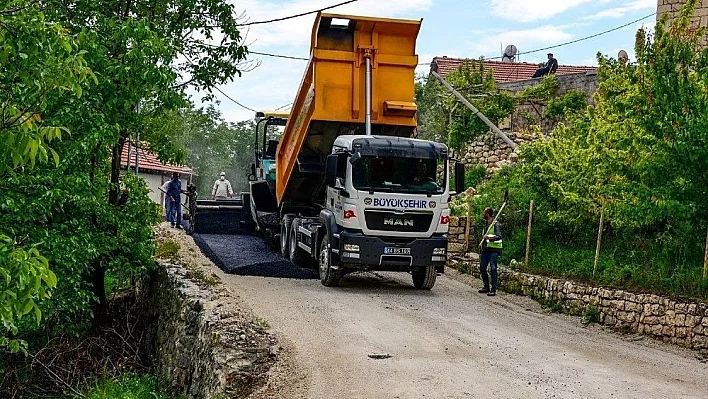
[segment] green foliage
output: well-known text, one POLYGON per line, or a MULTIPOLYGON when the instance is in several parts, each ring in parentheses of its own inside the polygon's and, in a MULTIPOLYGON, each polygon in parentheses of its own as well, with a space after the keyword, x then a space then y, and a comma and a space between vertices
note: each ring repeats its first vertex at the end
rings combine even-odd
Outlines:
POLYGON ((528 203, 534 198, 535 204, 530 267, 532 271, 638 290, 665 293, 688 297, 708 298, 708 280, 701 278, 706 229, 708 225, 708 173, 708 115, 704 112, 708 105, 708 49, 699 46, 705 32, 688 30, 687 10, 695 3, 691 1, 682 12, 685 16, 667 31, 660 20, 654 37, 641 30, 637 34, 637 64, 630 65, 600 56, 600 83, 593 107, 571 117, 567 124, 560 123, 548 140, 534 142, 521 148, 521 163, 516 167, 504 169, 481 188, 473 203, 475 215, 484 208, 499 202, 504 188, 510 191, 511 201, 501 218, 504 233, 505 258, 523 258, 528 203), (593 275, 594 248, 601 209, 604 213, 605 229, 597 274, 593 275))
POLYGON ((169 397, 159 391, 156 378, 150 375, 143 375, 127 374, 118 379, 101 381, 96 383, 90 390, 83 395, 88 399, 168 399, 169 397))
POLYGON ((9 237, 0 234, 0 321, 2 325, 0 329, 0 348, 8 347, 11 352, 17 352, 26 348, 26 343, 20 340, 6 338, 4 333, 8 332, 14 335, 18 333, 18 320, 25 315, 32 313, 36 322, 40 322, 42 314, 37 301, 49 298, 49 289, 55 287, 57 283, 56 275, 50 270, 47 259, 40 254, 35 245, 28 248, 17 244, 9 237))
POLYGON ((544 113, 544 117, 556 121, 564 120, 570 117, 569 116, 579 112, 586 108, 588 104, 585 93, 579 90, 574 89, 569 91, 562 96, 558 97, 550 98, 547 103, 544 113))
POLYGON ((582 316, 582 320, 584 324, 598 323, 600 321, 598 308, 594 306, 589 306, 585 308, 585 309, 582 316))
POLYGON ((158 244, 155 253, 156 258, 172 259, 177 258, 180 247, 179 243, 169 240, 170 241, 165 241, 158 244))
POLYGON ((33 166, 36 160, 46 162, 51 158, 58 164, 58 155, 47 143, 61 137, 63 129, 44 122, 43 118, 48 98, 70 94, 81 97, 83 84, 92 74, 84 59, 84 52, 78 50, 77 40, 71 36, 55 22, 47 21, 36 2, 17 0, 3 2, 0 7, 0 177, 7 172, 12 172, 27 164, 33 166))
POLYGON ((487 174, 486 168, 482 165, 474 165, 469 168, 468 167, 465 173, 465 187, 473 187, 473 188, 477 187, 480 182, 484 179, 487 174))
MULTIPOLYGON (((227 179, 231 182, 234 192, 248 191, 248 181, 247 176, 250 172, 250 166, 254 159, 255 122, 251 121, 232 123, 225 122, 217 110, 211 107, 206 109, 185 109, 174 115, 179 131, 179 141, 184 148, 188 149, 187 161, 194 169, 198 176, 196 177, 197 191, 200 198, 210 198, 214 182, 222 171, 227 174, 227 179)), ((268 137, 275 139, 276 134, 270 133, 268 137)), ((262 131, 259 136, 262 140, 262 131)))
MULTIPOLYGON (((416 85, 416 102, 419 108, 419 137, 432 140, 444 142, 455 148, 461 148, 464 144, 489 131, 489 127, 463 105, 433 77, 429 77, 424 83, 421 77, 416 85)), ((516 100, 514 96, 506 92, 498 91, 491 71, 485 74, 482 60, 462 64, 458 70, 447 75, 446 80, 464 96, 488 118, 495 124, 499 123, 510 115, 516 104, 516 100)))

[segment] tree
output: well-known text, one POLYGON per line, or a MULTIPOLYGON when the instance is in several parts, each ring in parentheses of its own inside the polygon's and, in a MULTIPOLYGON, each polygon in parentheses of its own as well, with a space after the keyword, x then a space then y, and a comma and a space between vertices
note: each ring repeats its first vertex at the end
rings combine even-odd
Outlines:
MULTIPOLYGON (((60 138, 64 128, 44 122, 43 117, 49 99, 70 94, 81 96, 82 86, 91 73, 75 40, 58 24, 47 21, 34 2, 17 0, 0 2, 0 180, 5 181, 16 178, 34 166, 36 162, 47 163, 51 154, 55 165, 59 163, 59 157, 56 151, 48 146, 50 141, 60 138)), ((0 348, 7 346, 13 352, 24 350, 26 342, 8 337, 18 333, 18 322, 31 312, 38 324, 42 315, 38 302, 50 296, 50 289, 56 286, 57 278, 50 269, 47 258, 41 255, 36 244, 14 235, 9 230, 9 220, 3 219, 0 229, 0 335, 0 348)), ((3 196, 3 207, 12 207, 14 202, 10 198, 3 196)))
MULTIPOLYGON (((73 130, 82 132, 82 145, 74 148, 86 154, 90 160, 89 183, 94 192, 103 189, 101 178, 105 177, 102 165, 109 159, 107 204, 114 209, 105 209, 105 217, 94 214, 94 225, 104 227, 115 239, 121 236, 121 199, 120 155, 127 138, 140 136, 142 142, 164 160, 180 161, 186 153, 169 144, 172 139, 164 129, 148 130, 151 117, 187 106, 184 90, 189 86, 205 91, 208 97, 213 86, 229 81, 239 74, 240 63, 246 55, 233 6, 224 0, 162 0, 151 2, 100 0, 49 0, 47 4, 48 15, 65 26, 82 40, 87 61, 97 76, 97 84, 84 93, 84 101, 73 103, 72 113, 61 111, 69 104, 57 102, 55 110, 57 118, 64 121, 73 130), (107 145, 111 152, 104 152, 107 145)), ((99 252, 92 262, 93 291, 105 309, 105 274, 109 264, 115 264, 117 248, 99 252)))

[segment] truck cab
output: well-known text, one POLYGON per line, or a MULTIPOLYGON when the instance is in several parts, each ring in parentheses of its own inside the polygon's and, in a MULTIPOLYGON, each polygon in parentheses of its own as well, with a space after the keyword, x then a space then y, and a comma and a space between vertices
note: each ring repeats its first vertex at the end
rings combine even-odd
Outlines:
MULTIPOLYGON (((348 135, 337 138, 326 161, 326 194, 319 214, 315 217, 292 216, 284 218, 284 225, 290 224, 296 227, 282 231, 285 246, 290 259, 302 265, 316 261, 323 285, 336 285, 341 277, 352 271, 399 271, 412 273, 416 288, 431 289, 438 273, 444 268, 447 250, 447 235, 450 217, 448 203, 452 193, 449 188, 451 177, 447 145, 418 139, 384 136, 348 135)), ((464 167, 457 163, 454 176, 463 177, 464 167)), ((463 182, 459 177, 455 184, 461 187, 463 182)))

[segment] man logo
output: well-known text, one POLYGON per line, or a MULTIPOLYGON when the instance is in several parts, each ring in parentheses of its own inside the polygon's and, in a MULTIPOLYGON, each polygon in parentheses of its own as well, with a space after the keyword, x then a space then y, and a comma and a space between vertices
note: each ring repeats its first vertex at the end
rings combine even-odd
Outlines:
POLYGON ((413 220, 411 219, 389 218, 384 218, 384 225, 389 226, 404 226, 413 227, 414 225, 413 220))
POLYGON ((431 209, 436 207, 436 202, 434 201, 430 201, 429 204, 429 208, 431 208, 431 209))
POLYGON ((367 205, 367 206, 372 204, 372 199, 367 197, 367 198, 364 199, 364 204, 367 205))

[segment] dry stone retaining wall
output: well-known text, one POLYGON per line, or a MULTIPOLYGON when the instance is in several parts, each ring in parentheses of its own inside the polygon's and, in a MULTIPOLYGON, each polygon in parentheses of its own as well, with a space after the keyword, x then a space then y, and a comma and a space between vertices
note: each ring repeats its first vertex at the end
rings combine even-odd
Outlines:
MULTIPOLYGON (((461 157, 461 160, 467 165, 480 165, 484 167, 489 174, 500 169, 504 166, 514 163, 518 160, 518 154, 513 150, 500 138, 493 134, 489 133, 482 136, 477 140, 471 143, 461 157)), ((508 134, 509 138, 517 144, 517 146, 538 139, 536 135, 514 134, 508 134)))
MULTIPOLYGON (((551 302, 560 305, 566 313, 577 315, 595 315, 597 322, 614 327, 626 332, 633 332, 654 337, 663 341, 691 348, 708 355, 708 303, 698 301, 682 300, 651 294, 632 293, 624 290, 592 286, 562 279, 534 275, 520 272, 500 266, 499 271, 500 288, 508 292, 524 295, 543 302, 551 302)), ((478 276, 478 266, 479 258, 477 254, 463 252, 457 233, 449 235, 448 265, 459 270, 464 269, 478 276)), ((467 222, 463 218, 452 217, 450 224, 451 228, 467 222)))
POLYGON ((148 349, 152 355, 153 365, 160 383, 172 396, 200 399, 220 397, 229 398, 245 397, 259 381, 259 376, 264 374, 277 350, 275 339, 271 336, 249 316, 234 306, 234 296, 222 287, 201 283, 194 276, 194 272, 180 266, 161 262, 155 276, 141 288, 140 301, 148 308, 148 319, 151 323, 151 345, 148 349))

